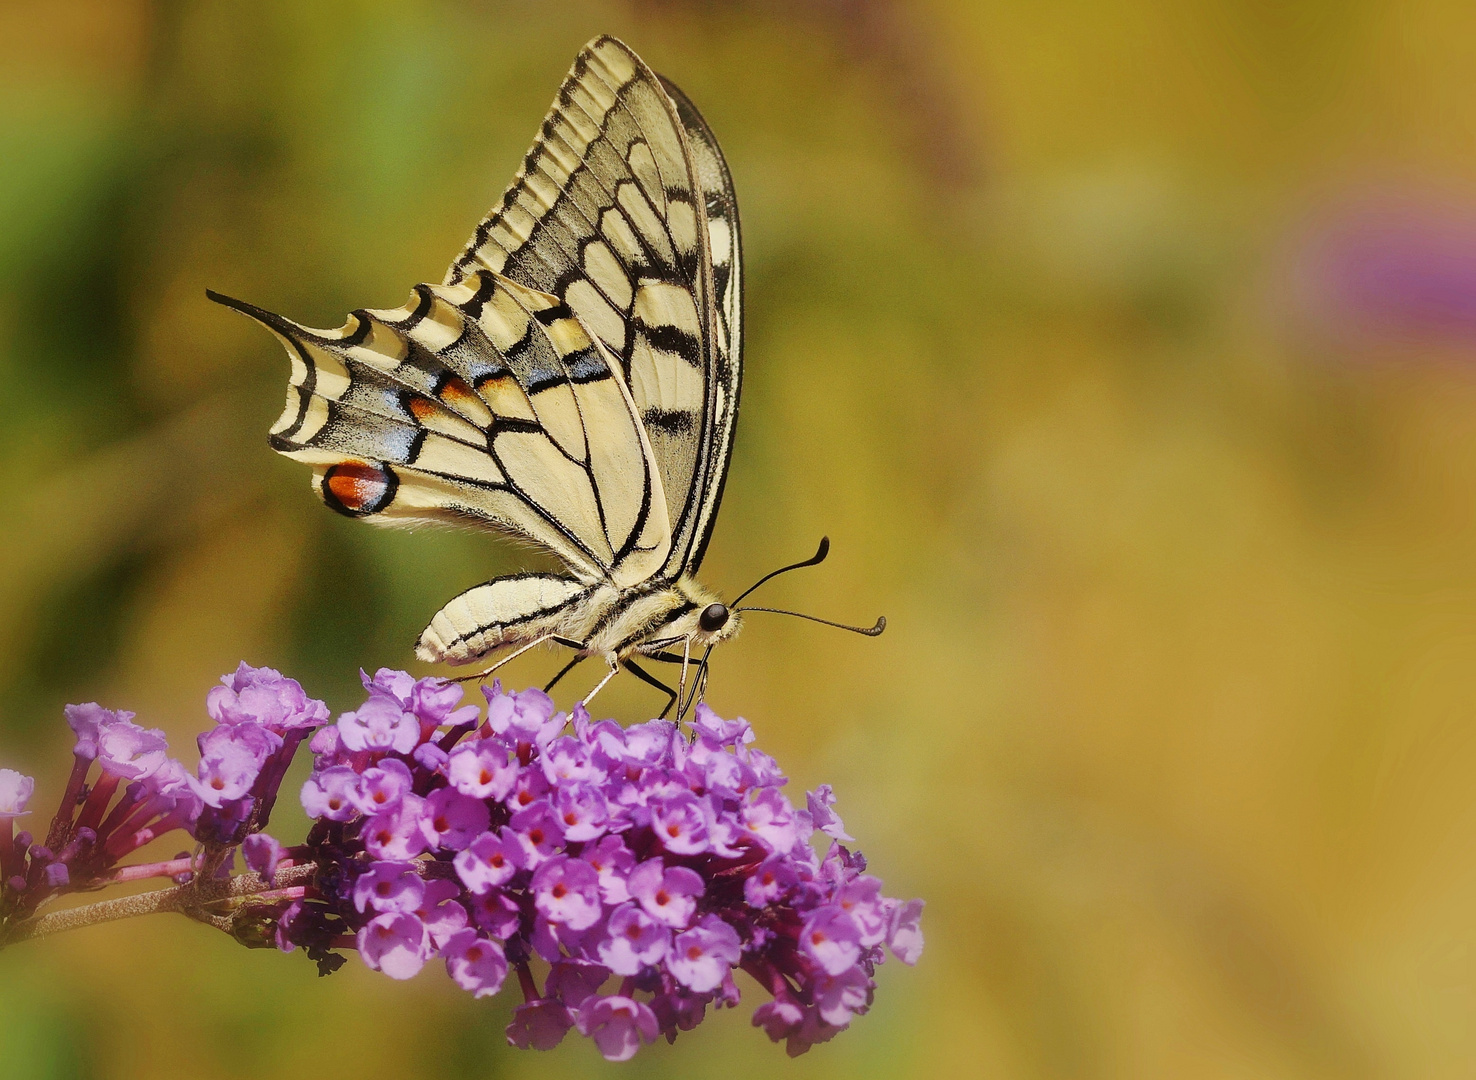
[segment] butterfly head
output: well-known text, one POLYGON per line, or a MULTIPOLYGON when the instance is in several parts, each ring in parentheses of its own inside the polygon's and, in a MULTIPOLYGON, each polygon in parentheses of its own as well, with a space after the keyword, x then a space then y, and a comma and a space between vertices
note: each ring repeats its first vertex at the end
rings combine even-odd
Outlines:
POLYGON ((716 602, 705 607, 699 617, 699 629, 710 634, 722 629, 730 618, 731 614, 728 608, 721 603, 716 602))
POLYGON ((741 615, 723 603, 706 588, 687 575, 678 582, 676 587, 683 599, 684 613, 673 622, 670 633, 689 642, 692 650, 705 649, 736 635, 741 625, 741 615))

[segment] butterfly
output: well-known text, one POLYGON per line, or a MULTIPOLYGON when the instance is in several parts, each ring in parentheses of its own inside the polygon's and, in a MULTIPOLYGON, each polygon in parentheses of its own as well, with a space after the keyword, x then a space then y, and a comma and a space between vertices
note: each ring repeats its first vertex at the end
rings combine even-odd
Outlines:
POLYGON ((338 331, 311 330, 253 305, 212 292, 208 296, 261 322, 284 343, 292 365, 285 410, 269 433, 273 449, 314 467, 313 486, 330 509, 382 525, 436 522, 487 527, 532 543, 559 558, 565 573, 518 573, 478 585, 453 598, 434 616, 415 646, 420 660, 459 665, 502 654, 479 678, 532 647, 551 641, 576 651, 554 682, 584 658, 601 656, 609 670, 586 702, 623 667, 668 694, 682 715, 689 664, 702 652, 691 698, 705 687, 708 652, 740 631, 741 613, 696 580, 719 508, 731 455, 742 377, 742 268, 738 212, 731 175, 712 131, 686 96, 614 37, 601 36, 581 49, 514 180, 438 285, 418 284, 406 305, 394 310, 356 309, 338 331), (682 663, 680 687, 668 688, 638 664, 635 657, 682 663))

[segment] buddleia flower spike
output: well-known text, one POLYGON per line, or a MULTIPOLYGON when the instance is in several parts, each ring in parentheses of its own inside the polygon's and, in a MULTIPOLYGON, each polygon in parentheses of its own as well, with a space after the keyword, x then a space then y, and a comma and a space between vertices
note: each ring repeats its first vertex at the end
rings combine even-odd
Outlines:
POLYGON ((508 991, 522 997, 505 1032, 512 1046, 548 1050, 574 1030, 612 1061, 630 1058, 642 1044, 692 1029, 712 1010, 738 1005, 742 971, 764 994, 752 1022, 794 1055, 833 1037, 872 1006, 875 970, 889 955, 912 965, 921 954, 920 902, 888 898, 844 829, 829 785, 812 791, 801 808, 783 794, 787 779, 744 720, 728 721, 699 704, 689 725, 657 719, 630 727, 559 711, 543 691, 484 688, 485 709, 465 701, 459 684, 384 669, 364 678, 365 700, 330 724, 328 709, 275 670, 242 665, 206 698, 212 726, 198 737, 199 760, 192 769, 173 758, 162 733, 135 723, 133 714, 87 704, 66 709, 76 739, 72 774, 44 842, 12 829, 31 810, 34 782, 14 770, 0 768, 0 946, 131 915, 173 911, 223 930, 245 945, 301 953, 328 975, 352 957, 393 979, 410 979, 437 960, 453 983, 479 999, 508 991), (315 759, 298 797, 312 824, 300 842, 287 845, 264 831, 293 755, 305 742, 315 759), (145 879, 168 882, 157 891, 58 909, 63 897, 145 879), (122 861, 145 844, 172 833, 188 834, 191 848, 164 862, 127 864, 122 861), (239 850, 247 871, 230 872, 239 850))

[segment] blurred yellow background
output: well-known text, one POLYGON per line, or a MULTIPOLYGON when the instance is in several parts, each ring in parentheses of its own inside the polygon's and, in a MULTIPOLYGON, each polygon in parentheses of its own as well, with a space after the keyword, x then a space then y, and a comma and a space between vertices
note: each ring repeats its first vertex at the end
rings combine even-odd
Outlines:
MULTIPOLYGON (((309 492, 306 470, 266 449, 288 368, 271 338, 203 297, 207 285, 325 328, 356 306, 391 307, 442 270, 511 176, 576 50, 596 32, 617 33, 690 95, 721 138, 741 197, 747 272, 747 375, 736 455, 704 580, 729 594, 831 535, 831 561, 771 586, 768 601, 891 628, 877 642, 761 614, 718 657, 709 700, 723 713, 746 715, 801 789, 826 781, 890 895, 925 897, 928 947, 917 969, 887 964, 872 1014, 793 1063, 747 1023, 760 996, 616 1067, 575 1036, 551 1054, 511 1051, 501 1036, 513 995, 475 1004, 433 968, 406 985, 353 966, 324 981, 302 957, 247 951, 172 917, 100 927, 0 954, 0 1076, 28 1078, 350 1078, 631 1077, 1445 1078, 1476 1074, 1476 8, 1457 3, 1012 2, 837 0, 210 3, 0 2, 0 455, 0 763, 37 774, 42 812, 58 794, 68 758, 63 703, 96 699, 165 728, 187 760, 208 685, 241 659, 280 667, 339 710, 357 701, 357 666, 408 665, 413 638, 445 598, 520 563, 512 546, 470 534, 382 532, 328 513, 309 492)), ((623 677, 598 712, 643 718, 660 696, 623 677)), ((514 684, 547 677, 553 654, 512 670, 514 684)))

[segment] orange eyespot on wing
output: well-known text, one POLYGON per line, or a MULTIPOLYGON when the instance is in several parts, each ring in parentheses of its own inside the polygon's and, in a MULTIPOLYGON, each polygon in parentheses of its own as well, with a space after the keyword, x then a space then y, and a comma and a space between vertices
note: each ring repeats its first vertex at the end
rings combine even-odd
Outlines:
POLYGON ((399 483, 398 477, 387 465, 352 461, 332 465, 322 473, 321 492, 324 501, 332 510, 354 517, 369 515, 383 510, 392 500, 399 483))

